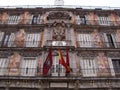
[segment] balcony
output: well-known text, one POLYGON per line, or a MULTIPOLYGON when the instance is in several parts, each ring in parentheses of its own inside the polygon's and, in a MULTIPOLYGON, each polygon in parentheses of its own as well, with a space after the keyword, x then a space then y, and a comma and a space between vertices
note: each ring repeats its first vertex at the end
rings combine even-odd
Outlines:
POLYGON ((80 25, 93 25, 98 26, 96 25, 105 26, 120 26, 120 21, 108 21, 102 20, 104 21, 100 20, 80 20, 75 22, 77 23, 75 24, 80 25))
POLYGON ((101 42, 87 41, 77 41, 77 44, 78 48, 88 48, 101 49, 101 48, 106 49, 120 49, 120 43, 118 42, 101 42))
POLYGON ((67 46, 67 47, 72 48, 74 48, 73 44, 72 46, 72 41, 70 40, 58 41, 51 40, 47 40, 45 44, 45 47, 57 47, 55 48, 59 47, 63 48, 67 46))
POLYGON ((104 68, 105 69, 101 68, 96 68, 86 69, 82 69, 72 68, 70 73, 66 73, 66 69, 64 68, 51 68, 48 73, 47 75, 43 75, 43 68, 0 68, 0 77, 32 77, 36 78, 41 77, 47 77, 45 78, 50 77, 52 78, 57 77, 55 78, 59 77, 63 78, 62 77, 68 78, 66 77, 71 78, 81 77, 79 78, 86 77, 91 77, 98 78, 113 77, 119 77, 120 75, 120 70, 119 71, 120 68, 104 68), (118 70, 118 71, 115 70, 117 69, 118 70))

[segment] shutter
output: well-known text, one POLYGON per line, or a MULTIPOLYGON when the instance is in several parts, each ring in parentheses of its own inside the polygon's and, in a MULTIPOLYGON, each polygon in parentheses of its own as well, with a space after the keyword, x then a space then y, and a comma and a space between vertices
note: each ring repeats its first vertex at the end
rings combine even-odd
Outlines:
POLYGON ((111 34, 112 38, 115 48, 117 48, 116 39, 115 38, 115 34, 111 34))
POLYGON ((22 61, 21 68, 21 75, 24 76, 35 76, 36 68, 37 64, 37 60, 36 57, 24 57, 22 61))
POLYGON ((115 76, 114 68, 112 62, 111 58, 108 58, 109 68, 110 66, 110 71, 112 76, 115 76))
POLYGON ((103 33, 105 42, 108 48, 109 46, 110 48, 109 42, 107 38, 107 37, 106 33, 103 33))
POLYGON ((8 66, 8 59, 6 58, 0 58, 0 75, 5 75, 7 64, 8 66))

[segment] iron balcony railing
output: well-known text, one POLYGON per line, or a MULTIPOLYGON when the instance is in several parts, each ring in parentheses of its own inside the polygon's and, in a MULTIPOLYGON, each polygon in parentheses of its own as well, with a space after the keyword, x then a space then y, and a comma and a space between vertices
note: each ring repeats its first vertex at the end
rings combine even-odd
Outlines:
POLYGON ((120 26, 120 20, 116 21, 112 21, 100 20, 79 20, 75 22, 77 23, 75 24, 80 25, 95 25, 108 26, 120 26))
POLYGON ((45 46, 72 46, 72 41, 70 40, 57 41, 51 40, 47 40, 45 44, 45 46))
POLYGON ((120 48, 120 42, 104 42, 90 41, 77 41, 77 46, 83 48, 120 48))
MULTIPOLYGON (((33 18, 29 19, 25 19, 21 22, 19 18, 15 18, 18 17, 19 17, 21 16, 17 16, 15 17, 14 17, 9 20, 3 21, 5 22, 0 21, 0 24, 3 25, 36 25, 48 23, 54 23, 55 20, 57 21, 57 19, 54 20, 49 20, 43 21, 45 20, 37 18, 35 19, 33 18)), ((120 20, 116 21, 112 21, 100 20, 77 20, 77 18, 75 24, 80 25, 95 25, 110 26, 120 26, 120 20)), ((61 20, 64 21, 66 23, 72 23, 71 20, 61 20)))
POLYGON ((10 17, 12 18, 8 19, 7 20, 3 22, 4 21, 0 20, 0 24, 1 24, 5 25, 3 24, 10 25, 18 25, 16 24, 21 25, 37 25, 45 23, 44 22, 42 18, 38 17, 34 19, 33 17, 30 19, 22 19, 24 20, 20 19, 20 16, 13 16, 15 17, 10 17))
POLYGON ((24 76, 22 77, 27 76, 29 76, 33 77, 42 76, 40 77, 45 76, 52 77, 56 76, 56 77, 60 76, 67 77, 107 77, 105 76, 110 77, 115 77, 120 76, 120 68, 97 68, 85 69, 71 68, 71 72, 70 73, 66 73, 66 69, 64 68, 51 68, 47 74, 45 75, 43 75, 43 68, 31 68, 25 67, 27 68, 0 68, 0 76, 24 76))
MULTIPOLYGON (((120 42, 104 42, 90 41, 77 41, 77 47, 84 48, 120 48, 120 42)), ((35 47, 41 47, 41 42, 39 41, 26 41, 22 42, 10 41, 3 41, 1 42, 0 43, 0 47, 3 48, 13 47, 18 48, 35 47)), ((51 40, 47 40, 44 45, 45 46, 54 46, 52 47, 56 46, 60 47, 59 46, 61 47, 64 46, 62 47, 67 46, 73 46, 76 44, 73 44, 71 40, 57 41, 51 40)))

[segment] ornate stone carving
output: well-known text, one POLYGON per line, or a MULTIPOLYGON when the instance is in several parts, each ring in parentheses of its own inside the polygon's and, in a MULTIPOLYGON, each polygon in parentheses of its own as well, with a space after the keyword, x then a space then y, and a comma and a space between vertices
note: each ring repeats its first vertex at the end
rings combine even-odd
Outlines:
POLYGON ((63 26, 63 22, 61 23, 55 23, 55 24, 53 28, 53 40, 57 40, 60 41, 65 39, 65 27, 63 26))

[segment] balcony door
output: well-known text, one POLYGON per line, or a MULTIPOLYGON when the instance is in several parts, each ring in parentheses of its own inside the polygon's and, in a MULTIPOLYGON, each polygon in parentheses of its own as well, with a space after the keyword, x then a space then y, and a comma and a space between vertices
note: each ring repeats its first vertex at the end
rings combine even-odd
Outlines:
POLYGON ((38 47, 40 43, 40 35, 42 34, 38 33, 28 33, 27 35, 26 33, 25 42, 25 46, 28 47, 38 47))
POLYGON ((115 36, 114 34, 108 34, 104 33, 104 36, 105 42, 108 48, 109 47, 115 47, 116 49, 117 46, 115 36))
POLYGON ((21 64, 21 75, 24 76, 35 76, 37 65, 37 58, 35 57, 24 57, 21 64))
POLYGON ((52 77, 53 76, 65 76, 65 69, 60 63, 59 65, 59 60, 58 56, 54 56, 53 59, 53 64, 51 72, 52 77))
POLYGON ((84 34, 78 34, 78 43, 79 47, 92 47, 92 39, 91 34, 87 34, 83 33, 84 34))
POLYGON ((97 68, 95 59, 91 58, 80 58, 83 60, 80 60, 81 68, 81 69, 83 76, 87 77, 96 76, 97 76, 97 68))
POLYGON ((6 58, 0 58, 0 75, 4 75, 7 68, 8 63, 8 59, 6 58))

